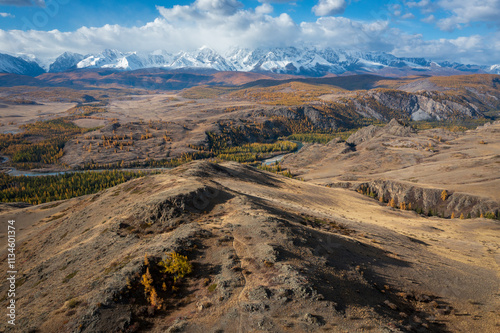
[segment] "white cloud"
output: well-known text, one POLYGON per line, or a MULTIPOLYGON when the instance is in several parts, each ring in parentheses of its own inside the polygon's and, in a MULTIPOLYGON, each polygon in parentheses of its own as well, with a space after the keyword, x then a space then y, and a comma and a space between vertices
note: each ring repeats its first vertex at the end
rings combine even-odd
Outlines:
POLYGON ((435 21, 436 19, 434 15, 432 14, 420 20, 423 22, 428 23, 436 22, 435 21))
POLYGON ((258 0, 259 2, 264 3, 286 3, 295 4, 297 0, 258 0))
POLYGON ((255 12, 258 14, 269 14, 273 12, 274 8, 270 5, 268 3, 264 3, 260 6, 258 6, 255 8, 255 12))
POLYGON ((413 19, 415 18, 414 14, 410 13, 407 13, 402 16, 400 17, 403 19, 413 19))
POLYGON ((400 16, 402 13, 402 6, 400 4, 396 4, 389 7, 393 10, 393 14, 396 16, 400 16))
POLYGON ((472 22, 492 22, 498 25, 500 16, 500 0, 441 0, 437 3, 441 8, 454 14, 449 17, 441 19, 437 22, 437 26, 444 31, 452 31, 456 29, 460 29, 472 22))
POLYGON ((177 5, 170 8, 157 7, 161 16, 145 25, 134 27, 125 27, 118 25, 107 25, 100 27, 83 27, 75 31, 63 32, 57 30, 41 31, 0 30, 0 51, 13 54, 34 54, 42 58, 53 58, 66 51, 85 54, 99 52, 107 48, 128 51, 151 52, 160 48, 173 53, 183 50, 190 51, 206 45, 220 52, 230 47, 237 46, 250 48, 307 45, 311 46, 339 48, 364 51, 384 51, 403 56, 421 56, 439 60, 444 59, 484 64, 497 63, 500 49, 500 33, 484 36, 475 36, 450 39, 425 40, 421 35, 410 35, 390 27, 388 20, 364 21, 354 20, 343 17, 321 17, 311 22, 296 22, 286 13, 271 14, 273 9, 267 2, 254 9, 234 8, 240 5, 236 0, 198 0, 190 5, 182 6, 177 5))
POLYGON ((430 1, 428 0, 422 0, 417 2, 415 1, 411 1, 406 3, 407 6, 410 7, 417 7, 422 8, 426 7, 430 5, 430 1))
POLYGON ((437 8, 435 4, 429 0, 423 0, 419 1, 412 1, 406 2, 406 5, 410 8, 418 8, 423 13, 430 13, 434 11, 437 8))
POLYGON ((317 16, 328 16, 343 13, 347 5, 346 1, 342 0, 319 0, 318 4, 313 7, 312 9, 313 13, 317 16))
POLYGON ((222 15, 232 15, 240 8, 244 6, 241 2, 234 0, 196 0, 193 6, 200 10, 222 15))
POLYGON ((45 5, 45 0, 0 0, 0 5, 10 6, 8 5, 17 6, 33 6, 44 7, 45 5))
POLYGON ((14 18, 15 16, 9 13, 1 12, 0 13, 0 17, 6 18, 11 17, 9 18, 14 18))
POLYGON ((419 35, 402 35, 398 37, 400 41, 394 48, 393 53, 398 56, 402 56, 413 57, 418 56, 437 61, 454 61, 466 64, 493 64, 499 61, 495 55, 500 45, 495 45, 495 41, 499 36, 491 36, 485 37, 477 35, 466 37, 459 37, 455 39, 447 39, 425 40, 419 35))
POLYGON ((366 23, 355 21, 342 17, 323 17, 314 22, 302 22, 300 26, 301 38, 300 42, 305 42, 310 41, 321 47, 341 48, 367 51, 371 50, 376 51, 387 51, 391 49, 385 41, 384 35, 388 29, 388 21, 379 21, 371 23, 366 23))

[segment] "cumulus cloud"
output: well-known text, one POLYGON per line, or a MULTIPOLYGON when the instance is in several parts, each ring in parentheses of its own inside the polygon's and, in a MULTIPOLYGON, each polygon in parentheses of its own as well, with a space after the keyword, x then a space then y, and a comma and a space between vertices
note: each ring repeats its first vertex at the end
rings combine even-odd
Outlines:
POLYGON ((225 15, 229 15, 233 14, 244 5, 240 2, 235 0, 196 0, 193 6, 199 9, 199 10, 204 11, 211 12, 215 14, 225 15))
POLYGON ((428 23, 436 22, 435 21, 436 19, 434 15, 433 16, 432 14, 420 20, 423 22, 428 23))
POLYGON ((332 15, 339 14, 343 13, 347 6, 347 5, 346 1, 342 0, 319 0, 318 4, 313 7, 312 9, 313 13, 317 16, 327 16, 332 15))
POLYGON ((255 8, 255 12, 258 14, 269 14, 273 12, 274 8, 270 5, 267 3, 262 4, 262 5, 255 8))
POLYGON ((418 56, 423 57, 437 61, 454 61, 467 64, 479 64, 490 65, 498 62, 494 55, 497 52, 499 44, 495 46, 495 41, 499 36, 485 36, 476 35, 465 37, 460 37, 453 39, 448 39, 424 40, 421 35, 399 35, 400 42, 394 48, 393 53, 398 56, 414 57, 416 54, 416 50, 418 50, 418 56))
POLYGON ((407 13, 403 15, 400 17, 403 19, 414 19, 415 17, 415 15, 411 13, 407 13))
POLYGON ((399 4, 394 4, 396 5, 392 5, 391 8, 393 10, 393 14, 396 16, 400 16, 402 13, 402 6, 399 4))
POLYGON ((367 51, 371 50, 376 51, 390 51, 391 47, 384 39, 385 33, 388 29, 388 21, 379 21, 371 23, 366 23, 355 21, 342 17, 323 17, 314 22, 303 22, 300 26, 300 36, 301 42, 314 41, 314 44, 323 47, 341 48, 367 51))
POLYGON ((492 22, 498 24, 500 16, 500 0, 441 0, 437 3, 441 8, 454 14, 449 17, 441 19, 437 22, 437 26, 444 31, 452 31, 456 29, 460 29, 472 22, 492 22))
POLYGON ((264 3, 292 3, 292 4, 297 2, 297 0, 258 0, 259 2, 264 3))
POLYGON ((33 6, 44 7, 45 5, 45 0, 0 0, 0 5, 10 6, 33 6))
POLYGON ((9 13, 1 12, 0 13, 0 17, 6 18, 11 17, 9 18, 14 18, 15 16, 9 13))
POLYGON ((83 27, 75 31, 63 32, 58 30, 42 31, 0 30, 0 51, 15 54, 34 54, 42 58, 54 58, 66 51, 84 54, 99 52, 107 48, 115 49, 125 52, 129 51, 150 52, 161 49, 174 53, 184 50, 190 51, 206 45, 221 53, 234 46, 253 48, 263 47, 306 46, 328 47, 364 51, 384 51, 403 56, 421 56, 439 60, 466 60, 472 63, 488 64, 498 62, 496 56, 500 48, 500 35, 463 37, 452 39, 425 40, 421 35, 411 35, 392 28, 387 20, 362 21, 341 17, 325 16, 309 22, 296 22, 286 13, 273 14, 273 8, 269 3, 263 3, 254 9, 240 8, 240 3, 235 0, 198 0, 190 5, 167 7, 157 6, 160 16, 153 21, 141 26, 125 27, 118 25, 107 25, 100 27, 83 27))
POLYGON ((412 1, 406 2, 406 5, 411 8, 416 8, 420 9, 421 12, 425 13, 429 13, 435 10, 436 8, 435 4, 433 3, 429 0, 422 0, 420 1, 412 1))

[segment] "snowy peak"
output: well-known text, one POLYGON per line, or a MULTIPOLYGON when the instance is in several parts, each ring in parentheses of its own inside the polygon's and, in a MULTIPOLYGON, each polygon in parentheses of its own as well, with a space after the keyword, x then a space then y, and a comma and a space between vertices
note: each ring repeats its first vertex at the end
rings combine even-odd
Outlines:
POLYGON ((49 72, 59 72, 66 71, 71 69, 75 69, 78 63, 84 59, 84 56, 80 54, 70 52, 66 52, 61 55, 51 64, 49 68, 49 72))
POLYGON ((201 68, 212 69, 220 71, 236 71, 237 69, 218 53, 215 51, 205 46, 193 52, 181 52, 176 55, 170 67, 173 68, 201 68))
POLYGON ((493 74, 500 74, 500 64, 495 64, 497 65, 493 65, 489 68, 489 72, 493 74))
POLYGON ((0 54, 0 73, 8 73, 24 75, 35 76, 42 74, 45 72, 36 62, 32 61, 26 60, 20 57, 15 57, 5 54, 0 54))
POLYGON ((106 68, 110 67, 119 68, 127 61, 124 61, 124 56, 121 52, 114 50, 107 49, 102 52, 98 54, 85 56, 82 60, 77 63, 76 68, 106 68))
MULTIPOLYGON (((462 72, 473 73, 489 73, 500 74, 500 65, 487 66, 467 65, 454 62, 444 62, 436 63, 423 58, 405 58, 382 52, 366 52, 327 48, 303 47, 284 47, 251 49, 235 47, 222 54, 205 46, 197 50, 181 52, 174 55, 160 49, 151 53, 129 52, 122 52, 117 50, 107 49, 99 53, 83 55, 75 53, 66 52, 59 56, 52 64, 44 66, 51 72, 59 72, 76 69, 95 68, 105 68, 121 70, 134 70, 148 68, 178 69, 185 68, 224 71, 269 72, 284 74, 315 76, 323 76, 330 73, 334 74, 353 73, 370 73, 384 75, 405 75, 418 73, 450 75, 462 72)), ((31 73, 27 75, 37 75, 44 72, 32 59, 0 55, 0 72, 18 73, 31 73)))
MULTIPOLYGON (((125 70, 133 70, 153 67, 171 69, 187 68, 208 69, 220 71, 239 71, 270 72, 302 75, 321 76, 329 73, 340 74, 348 71, 357 72, 376 72, 386 67, 404 68, 402 67, 417 68, 430 65, 430 61, 420 58, 398 58, 389 54, 377 52, 371 52, 367 53, 343 50, 289 47, 264 49, 260 48, 252 50, 243 48, 234 48, 222 55, 209 47, 205 46, 197 50, 189 52, 180 52, 174 55, 161 51, 156 51, 150 54, 141 54, 134 52, 124 53, 114 50, 106 50, 100 53, 87 55, 83 59, 75 58, 77 68, 111 68, 125 70)), ((57 66, 58 71, 65 70, 63 66, 57 66)), ((67 63, 72 64, 72 60, 67 63)))
POLYGON ((131 52, 123 53, 116 50, 107 49, 102 52, 97 54, 90 54, 83 57, 76 65, 77 68, 110 68, 124 70, 133 70, 145 68, 164 67, 168 67, 172 61, 172 57, 169 53, 162 51, 156 51, 150 54, 139 54, 136 52, 131 52))

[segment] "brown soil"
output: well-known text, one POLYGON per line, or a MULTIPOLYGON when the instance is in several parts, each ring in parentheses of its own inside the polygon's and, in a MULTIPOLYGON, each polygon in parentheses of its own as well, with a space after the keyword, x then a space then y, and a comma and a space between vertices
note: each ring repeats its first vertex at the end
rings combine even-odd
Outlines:
MULTIPOLYGON (((448 220, 421 217, 412 212, 391 209, 351 190, 320 186, 271 174, 233 163, 219 165, 196 161, 162 174, 134 180, 94 195, 32 207, 11 209, 0 212, 3 229, 8 219, 15 218, 18 228, 17 262, 20 282, 17 290, 18 324, 22 331, 59 332, 128 332, 141 330, 155 332, 239 332, 262 331, 278 332, 347 331, 414 331, 419 332, 475 331, 494 332, 498 324, 499 311, 498 286, 498 264, 500 227, 496 221, 484 219, 448 220), (165 307, 161 310, 148 309, 138 279, 145 269, 143 261, 146 253, 151 261, 162 256, 167 250, 186 254, 195 267, 176 293, 163 293, 165 307), (136 290, 127 289, 127 279, 136 290)), ((6 255, 5 236, 1 239, 2 257, 6 255)), ((0 295, 5 295, 8 283, 2 282, 0 295)))

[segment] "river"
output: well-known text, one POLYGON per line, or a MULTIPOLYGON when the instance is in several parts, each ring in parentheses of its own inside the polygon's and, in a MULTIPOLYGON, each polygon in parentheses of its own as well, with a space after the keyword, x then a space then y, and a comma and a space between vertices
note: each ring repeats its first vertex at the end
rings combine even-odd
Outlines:
MULTIPOLYGON (((172 168, 133 168, 111 169, 107 169, 85 170, 77 170, 59 171, 45 172, 31 171, 19 170, 12 167, 8 167, 9 171, 4 173, 11 176, 26 176, 30 177, 43 176, 49 176, 65 174, 67 173, 84 172, 90 171, 95 172, 111 171, 115 170, 122 171, 138 171, 161 170, 167 170, 172 168)), ((1 160, 0 164, 8 162, 9 158, 4 156, 0 156, 1 160)))
POLYGON ((274 156, 268 159, 263 160, 262 163, 263 164, 267 165, 271 165, 282 160, 284 157, 290 154, 294 154, 300 151, 303 147, 304 146, 302 142, 296 141, 291 141, 297 143, 298 147, 297 148, 294 152, 290 153, 282 154, 274 156))
MULTIPOLYGON (((91 171, 97 172, 110 171, 106 169, 88 170, 75 170, 61 171, 45 172, 29 171, 19 170, 12 167, 8 167, 10 171, 4 172, 11 176, 27 176, 31 177, 40 176, 48 176, 57 175, 76 172, 80 172, 91 171)), ((297 150, 291 153, 282 154, 274 156, 268 159, 263 160, 262 163, 266 165, 270 165, 275 163, 276 161, 280 161, 286 156, 290 154, 296 153, 303 147, 303 143, 296 141, 292 141, 298 144, 297 150)), ((171 168, 125 168, 116 170, 123 171, 137 171, 160 170, 167 170, 171 168)), ((5 156, 0 156, 1 160, 0 164, 3 164, 9 161, 9 158, 5 156)))

